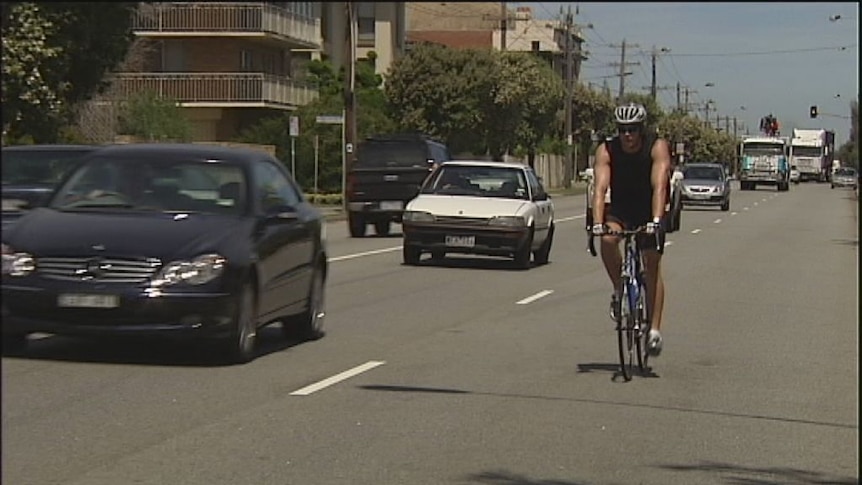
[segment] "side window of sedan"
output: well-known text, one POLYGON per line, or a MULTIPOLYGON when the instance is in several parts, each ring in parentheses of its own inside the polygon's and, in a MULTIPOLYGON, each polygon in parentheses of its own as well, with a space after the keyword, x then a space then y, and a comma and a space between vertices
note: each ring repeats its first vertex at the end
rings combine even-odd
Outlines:
POLYGON ((535 175, 533 171, 527 171, 527 177, 531 192, 534 199, 539 196, 541 196, 545 193, 544 189, 539 181, 535 175))
POLYGON ((274 208, 288 206, 294 207, 302 200, 294 187, 279 169, 272 162, 266 161, 256 165, 254 170, 256 187, 261 209, 266 212, 274 208))

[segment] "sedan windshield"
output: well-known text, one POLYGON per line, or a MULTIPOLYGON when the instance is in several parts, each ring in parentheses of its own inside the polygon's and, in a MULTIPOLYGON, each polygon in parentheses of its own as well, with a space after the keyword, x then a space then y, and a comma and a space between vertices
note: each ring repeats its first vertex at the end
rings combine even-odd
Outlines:
POLYGON ((683 173, 685 179, 715 180, 722 180, 722 173, 721 169, 712 167, 687 167, 683 173))
POLYGON ((423 194, 450 195, 465 195, 469 196, 518 199, 529 200, 526 178, 523 171, 516 168, 461 165, 443 165, 427 180, 422 190, 423 194))
POLYGON ((102 209, 122 209, 229 214, 236 215, 244 212, 245 206, 246 181, 241 167, 223 162, 212 162, 169 160, 116 160, 109 158, 95 158, 80 167, 58 191, 50 207, 63 210, 102 209))

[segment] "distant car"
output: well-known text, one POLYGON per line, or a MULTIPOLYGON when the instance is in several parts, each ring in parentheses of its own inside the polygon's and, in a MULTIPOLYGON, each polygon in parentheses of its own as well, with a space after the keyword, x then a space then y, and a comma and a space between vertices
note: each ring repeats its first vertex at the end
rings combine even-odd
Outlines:
MULTIPOLYGON (((670 197, 666 209, 666 230, 670 233, 678 231, 681 225, 682 202, 681 201, 681 183, 683 176, 681 171, 678 166, 675 166, 670 177, 670 197)), ((583 175, 588 184, 586 196, 586 228, 592 227, 593 222, 592 211, 594 188, 594 175, 593 168, 587 168, 583 175)), ((611 203, 611 191, 609 188, 605 195, 605 204, 611 203)))
POLYGON ((99 148, 93 145, 23 145, 2 147, 2 223, 4 228, 22 216, 26 211, 42 205, 61 181, 65 175, 69 173, 83 156, 99 148))
POLYGON ((447 253, 461 253, 494 256, 512 257, 519 268, 530 268, 531 254, 537 264, 548 264, 555 229, 554 205, 535 173, 529 166, 517 163, 485 161, 448 161, 440 165, 423 184, 417 197, 408 203, 403 216, 403 262, 408 265, 418 264, 423 253, 430 253, 433 259, 443 259, 447 253))
POLYGON ((795 166, 791 166, 790 175, 790 181, 794 183, 795 184, 799 184, 800 182, 800 176, 801 178, 800 172, 796 166, 794 165, 795 166))
POLYGON ((729 211, 731 201, 731 184, 724 165, 719 163, 689 163, 682 168, 683 176, 681 193, 683 206, 719 206, 722 211, 729 211))
POLYGON ((244 362, 253 358, 258 327, 279 321, 287 334, 311 340, 322 335, 324 290, 327 267, 322 216, 306 199, 281 162, 264 152, 193 144, 145 144, 111 146, 87 156, 51 198, 47 205, 29 212, 2 234, 2 328, 4 348, 25 349, 29 332, 67 335, 156 336, 217 340, 223 358, 232 362, 244 362))
POLYGON ((855 169, 851 167, 844 167, 836 169, 832 177, 831 188, 840 187, 845 188, 849 187, 850 188, 856 189, 858 185, 858 175, 855 169))

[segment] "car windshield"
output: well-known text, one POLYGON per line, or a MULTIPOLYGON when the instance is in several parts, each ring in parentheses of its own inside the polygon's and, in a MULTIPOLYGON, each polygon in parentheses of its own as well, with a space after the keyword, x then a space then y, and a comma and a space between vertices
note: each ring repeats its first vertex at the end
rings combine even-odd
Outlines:
POLYGON ((421 192, 425 194, 448 195, 465 195, 469 196, 517 199, 527 200, 529 197, 526 178, 523 171, 516 168, 461 165, 448 165, 444 164, 427 180, 421 192))
POLYGON ((106 157, 100 157, 89 161, 78 169, 58 191, 51 203, 51 207, 60 210, 90 210, 97 209, 146 210, 166 212, 188 212, 236 215, 244 213, 245 207, 246 179, 241 167, 225 162, 183 160, 117 160, 106 157))
POLYGON ((424 141, 380 140, 369 140, 360 144, 358 148, 358 158, 354 166, 361 167, 428 167, 428 156, 427 147, 424 141))
POLYGON ((2 182, 3 186, 14 185, 39 185, 54 186, 73 168, 75 164, 89 150, 3 150, 2 175, 2 182))
POLYGON ((720 168, 714 167, 686 167, 683 172, 685 179, 718 180, 722 180, 722 172, 720 168))
POLYGON ((834 173, 837 175, 842 176, 846 176, 855 177, 856 175, 856 171, 851 168, 840 168, 834 173))
POLYGON ((776 155, 781 155, 785 154, 785 149, 784 145, 771 143, 762 143, 753 142, 749 143, 744 143, 742 151, 744 156, 753 156, 776 155))

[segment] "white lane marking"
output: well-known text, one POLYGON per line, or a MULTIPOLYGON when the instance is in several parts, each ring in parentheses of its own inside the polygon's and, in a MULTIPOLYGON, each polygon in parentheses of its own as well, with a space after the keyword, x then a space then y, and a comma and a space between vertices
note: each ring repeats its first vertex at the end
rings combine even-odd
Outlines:
POLYGON ((558 222, 565 222, 577 219, 583 218, 586 216, 582 214, 582 215, 573 216, 556 219, 554 219, 558 222))
POLYGON ((529 304, 530 303, 553 293, 553 290, 543 290, 533 295, 516 302, 516 304, 521 305, 529 304))
POLYGON ((667 246, 673 245, 673 241, 665 241, 664 245, 667 246))
POLYGON ((765 198, 761 200, 764 202, 768 200, 765 198))
POLYGON ((691 231, 692 234, 697 234, 702 231, 701 230, 701 229, 696 229, 691 231))
POLYGON ((758 202, 754 202, 753 205, 756 206, 758 205, 758 202))
POLYGON ((328 259, 329 262, 333 262, 352 259, 367 256, 389 252, 399 250, 403 247, 399 245, 399 246, 374 250, 346 255, 337 257, 332 257, 328 259))
POLYGON ((718 224, 722 222, 722 219, 718 218, 720 219, 717 219, 713 222, 716 224, 718 224))
POLYGON ((744 210, 747 211, 750 209, 748 207, 744 207, 744 210))
POLYGON ((357 375, 384 364, 384 361, 370 361, 343 372, 292 392, 289 395, 305 396, 349 378, 357 375))
POLYGON ((737 215, 737 212, 731 212, 731 216, 733 216, 737 215))

